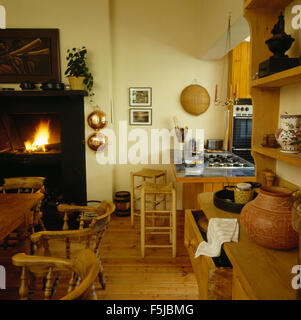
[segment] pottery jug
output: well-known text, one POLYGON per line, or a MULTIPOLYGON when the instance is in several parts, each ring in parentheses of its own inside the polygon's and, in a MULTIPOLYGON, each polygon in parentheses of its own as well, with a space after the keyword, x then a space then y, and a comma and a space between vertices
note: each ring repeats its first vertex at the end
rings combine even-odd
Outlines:
POLYGON ((292 213, 293 198, 292 193, 288 188, 274 187, 268 187, 266 186, 261 188, 257 197, 252 201, 245 205, 241 212, 240 221, 243 228, 250 238, 259 245, 272 249, 279 249, 283 250, 298 247, 299 235, 293 228, 292 223, 292 213))
POLYGON ((278 143, 280 144, 282 153, 283 152, 290 153, 299 153, 299 146, 301 135, 301 115, 296 115, 282 114, 280 117, 280 128, 277 130, 275 135, 278 143))

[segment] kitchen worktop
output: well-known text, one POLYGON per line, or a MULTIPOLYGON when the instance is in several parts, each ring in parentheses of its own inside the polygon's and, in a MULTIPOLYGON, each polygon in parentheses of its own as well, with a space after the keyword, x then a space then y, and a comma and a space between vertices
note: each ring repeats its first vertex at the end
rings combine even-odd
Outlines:
POLYGON ((204 164, 204 169, 198 174, 189 175, 185 170, 185 164, 182 163, 178 164, 174 162, 174 151, 171 151, 171 158, 172 164, 171 164, 174 176, 176 182, 183 184, 182 197, 183 209, 198 209, 198 205, 197 198, 200 193, 207 192, 215 192, 224 189, 225 186, 234 185, 241 182, 255 182, 256 180, 255 166, 247 162, 249 166, 248 168, 230 168, 226 167, 222 168, 210 167, 207 154, 206 160, 204 164))
MULTIPOLYGON (((196 179, 197 178, 230 178, 255 178, 255 166, 250 163, 251 167, 247 168, 211 168, 206 160, 204 164, 204 168, 200 174, 196 174, 190 175, 185 173, 185 163, 177 164, 173 162, 175 152, 173 149, 171 152, 171 159, 173 163, 174 168, 174 172, 176 176, 177 180, 183 180, 183 178, 192 178, 196 179)), ((232 153, 227 153, 230 154, 232 153)))

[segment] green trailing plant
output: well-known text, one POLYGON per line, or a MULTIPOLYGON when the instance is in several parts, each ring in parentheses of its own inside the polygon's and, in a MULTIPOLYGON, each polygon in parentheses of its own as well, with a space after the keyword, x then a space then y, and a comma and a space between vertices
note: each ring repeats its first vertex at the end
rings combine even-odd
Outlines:
POLYGON ((91 99, 94 95, 94 94, 92 90, 94 82, 93 81, 93 77, 91 73, 89 70, 87 63, 87 51, 86 47, 83 46, 82 48, 78 48, 68 49, 67 52, 67 56, 66 58, 68 62, 66 72, 65 70, 65 74, 68 78, 73 76, 78 77, 84 77, 84 81, 83 81, 90 97, 91 99))

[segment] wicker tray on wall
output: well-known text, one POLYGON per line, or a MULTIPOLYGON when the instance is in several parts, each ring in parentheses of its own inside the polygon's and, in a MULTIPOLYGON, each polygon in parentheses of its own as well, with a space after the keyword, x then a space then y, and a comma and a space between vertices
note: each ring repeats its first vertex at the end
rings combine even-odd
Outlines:
POLYGON ((190 85, 183 90, 181 96, 181 103, 186 112, 197 116, 203 113, 209 108, 210 102, 210 97, 207 90, 203 87, 199 85, 190 85))

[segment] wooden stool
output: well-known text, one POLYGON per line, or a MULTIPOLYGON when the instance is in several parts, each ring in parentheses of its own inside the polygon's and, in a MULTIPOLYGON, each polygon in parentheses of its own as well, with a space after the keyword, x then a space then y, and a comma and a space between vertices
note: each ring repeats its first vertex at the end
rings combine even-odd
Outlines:
MULTIPOLYGON (((143 168, 141 171, 135 172, 131 172, 131 224, 133 227, 134 221, 135 214, 136 216, 140 216, 140 214, 139 210, 136 210, 136 204, 141 198, 142 197, 135 198, 135 190, 139 190, 140 192, 142 184, 135 186, 135 177, 141 178, 143 183, 147 179, 151 179, 152 183, 156 184, 157 183, 157 179, 162 177, 164 185, 165 184, 167 183, 167 170, 161 170, 147 169, 143 168)), ((166 201, 165 197, 162 201, 156 203, 156 197, 157 196, 153 195, 152 204, 153 209, 163 201, 166 201)), ((148 201, 148 203, 152 203, 150 202, 148 201)))
POLYGON ((140 214, 141 222, 141 252, 143 259, 145 255, 145 248, 172 248, 172 257, 175 258, 176 256, 176 191, 173 185, 173 183, 161 185, 148 182, 143 182, 141 190, 141 216, 140 214), (170 209, 166 209, 166 204, 163 209, 159 209, 155 208, 150 210, 146 208, 146 196, 150 194, 155 196, 158 195, 163 195, 165 199, 169 195, 171 196, 170 209), (159 245, 152 245, 146 244, 146 233, 151 234, 168 234, 170 244, 166 245, 161 244, 159 245), (147 219, 157 220, 168 219, 169 221, 169 226, 157 226, 153 223, 149 228, 146 223, 147 219))

